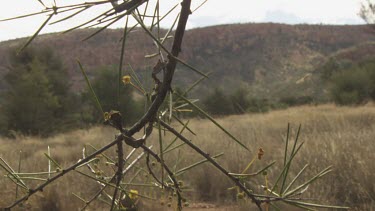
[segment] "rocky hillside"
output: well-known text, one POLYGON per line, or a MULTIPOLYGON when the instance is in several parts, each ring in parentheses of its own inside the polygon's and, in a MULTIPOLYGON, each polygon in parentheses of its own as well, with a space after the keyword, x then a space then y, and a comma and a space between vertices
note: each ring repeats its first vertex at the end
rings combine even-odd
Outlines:
MULTIPOLYGON (((375 35, 368 30, 367 26, 290 25, 266 23, 259 24, 245 24, 223 25, 189 30, 186 34, 182 51, 182 58, 190 64, 204 72, 212 72, 211 77, 199 88, 206 94, 209 87, 220 86, 228 92, 232 92, 239 86, 250 89, 250 95, 269 97, 278 97, 291 94, 300 95, 319 95, 325 91, 319 88, 320 80, 318 76, 320 67, 334 55, 345 55, 346 51, 350 55, 375 55, 375 46, 368 43, 375 42, 375 35), (357 49, 361 54, 353 53, 353 49, 357 49)), ((109 29, 84 42, 80 41, 98 29, 83 29, 65 34, 56 33, 39 36, 32 45, 37 46, 45 45, 53 48, 63 61, 70 74, 74 89, 79 90, 83 85, 83 80, 76 63, 77 58, 92 73, 99 67, 118 64, 119 60, 122 33, 122 29, 109 29)), ((143 57, 147 54, 155 53, 155 46, 141 30, 135 30, 130 36, 126 45, 127 50, 125 54, 125 69, 129 68, 128 63, 136 70, 143 80, 147 81, 150 76, 150 70, 156 62, 143 57)), ((7 53, 9 48, 18 46, 26 40, 24 38, 0 43, 0 76, 7 72, 7 53)), ((196 80, 199 76, 179 65, 176 75, 176 84, 183 87, 196 80)))

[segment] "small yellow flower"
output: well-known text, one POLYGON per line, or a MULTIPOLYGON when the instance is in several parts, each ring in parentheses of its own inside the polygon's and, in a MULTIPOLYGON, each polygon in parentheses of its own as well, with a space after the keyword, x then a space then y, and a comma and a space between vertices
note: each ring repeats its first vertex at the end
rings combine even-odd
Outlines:
POLYGON ((128 75, 124 75, 126 76, 123 76, 122 80, 124 84, 130 84, 131 82, 131 77, 128 75))
POLYGON ((242 193, 238 193, 237 195, 237 199, 244 199, 245 194, 241 192, 242 193))
POLYGON ((138 197, 138 191, 136 190, 131 189, 129 192, 129 198, 133 200, 133 201, 137 199, 138 197))
POLYGON ((104 115, 104 119, 105 121, 109 121, 109 120, 111 116, 109 112, 105 112, 104 115))

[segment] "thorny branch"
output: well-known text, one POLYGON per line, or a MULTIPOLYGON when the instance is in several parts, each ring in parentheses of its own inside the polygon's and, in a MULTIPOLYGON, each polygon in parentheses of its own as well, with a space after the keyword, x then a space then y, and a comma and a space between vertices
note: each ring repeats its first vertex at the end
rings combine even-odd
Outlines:
POLYGON ((120 185, 122 178, 122 174, 124 163, 124 157, 123 146, 123 142, 121 141, 120 140, 117 144, 117 150, 118 160, 116 164, 117 168, 116 177, 116 187, 113 195, 111 208, 110 210, 112 211, 114 208, 117 195, 118 189, 118 188, 120 185))
MULTIPOLYGON (((122 141, 134 148, 141 147, 148 155, 152 155, 158 162, 162 163, 162 166, 167 172, 174 185, 174 190, 178 197, 178 210, 182 209, 181 203, 182 199, 179 186, 173 173, 166 164, 162 161, 160 157, 145 145, 146 138, 151 134, 153 125, 158 111, 165 99, 167 94, 171 89, 171 85, 177 63, 176 59, 181 51, 181 47, 188 18, 191 13, 190 7, 191 5, 191 0, 183 0, 181 4, 181 11, 172 46, 171 52, 168 56, 168 61, 163 68, 163 81, 158 83, 158 89, 150 107, 141 119, 128 130, 123 129, 118 115, 112 115, 116 118, 112 120, 111 125, 118 129, 122 133, 116 137, 114 141, 100 149, 73 165, 63 170, 58 174, 51 178, 47 181, 34 189, 30 189, 27 195, 19 199, 11 205, 4 209, 9 210, 18 204, 26 200, 35 193, 43 190, 43 188, 64 175, 89 161, 93 158, 115 145, 117 145, 117 153, 118 157, 116 173, 114 177, 116 180, 116 187, 113 196, 111 210, 114 208, 117 194, 123 174, 124 160, 122 141), (146 132, 143 138, 136 140, 132 136, 138 132, 148 124, 146 132)), ((192 143, 166 123, 160 120, 160 124, 174 134, 189 146, 204 157, 219 170, 229 178, 252 199, 253 202, 258 206, 259 210, 262 210, 260 205, 261 201, 255 198, 255 196, 241 183, 239 179, 233 176, 212 158, 198 147, 192 143)), ((121 4, 117 5, 117 1, 110 1, 113 5, 114 13, 104 13, 107 17, 127 10, 127 14, 140 5, 148 0, 133 0, 127 1, 121 4)))
MULTIPOLYGON (((150 149, 147 147, 143 145, 142 147, 146 152, 154 157, 158 162, 162 164, 163 167, 167 172, 174 185, 175 189, 175 193, 177 194, 178 200, 178 209, 181 210, 182 208, 182 202, 181 191, 178 183, 173 173, 165 163, 163 162, 162 161, 160 157, 150 149)), ((168 186, 164 186, 168 188, 170 187, 168 186)))
POLYGON ((61 170, 61 172, 53 177, 52 177, 45 182, 34 189, 29 189, 28 193, 23 197, 19 199, 9 206, 3 209, 6 211, 9 210, 20 203, 26 200, 31 196, 36 193, 40 191, 43 191, 44 187, 45 187, 54 181, 65 175, 67 173, 86 163, 92 159, 96 156, 104 152, 119 142, 123 141, 124 137, 123 135, 120 135, 116 137, 116 139, 109 144, 96 151, 90 155, 71 166, 65 169, 61 170))
POLYGON ((261 211, 261 204, 259 200, 255 198, 254 194, 250 193, 250 191, 241 183, 239 179, 231 175, 231 174, 212 158, 211 159, 210 155, 201 150, 198 146, 195 145, 172 127, 166 123, 164 121, 160 120, 160 124, 168 130, 175 135, 186 144, 204 157, 219 170, 234 182, 241 190, 245 192, 248 197, 252 199, 252 200, 258 207, 261 211))

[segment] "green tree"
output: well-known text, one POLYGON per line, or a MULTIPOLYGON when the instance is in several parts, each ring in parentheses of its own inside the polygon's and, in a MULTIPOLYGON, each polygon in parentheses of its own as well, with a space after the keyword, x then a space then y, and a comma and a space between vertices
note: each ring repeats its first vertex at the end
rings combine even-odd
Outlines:
POLYGON ((210 114, 217 115, 224 115, 233 114, 234 112, 233 104, 228 96, 225 95, 223 91, 218 88, 215 88, 213 92, 209 95, 207 96, 203 102, 203 104, 205 108, 210 114))
POLYGON ((370 77, 374 77, 373 70, 369 70, 365 68, 355 67, 350 69, 334 74, 331 79, 332 84, 331 89, 331 94, 333 99, 335 103, 342 105, 351 105, 363 103, 370 99, 375 91, 375 78, 370 77))
MULTIPOLYGON (((96 71, 97 73, 92 82, 92 86, 96 94, 99 99, 101 104, 104 111, 117 110, 122 114, 125 125, 133 123, 142 115, 143 107, 144 107, 142 102, 136 102, 134 95, 136 97, 135 88, 130 85, 125 85, 125 84, 120 87, 120 95, 118 98, 118 92, 115 90, 118 90, 118 74, 115 68, 101 68, 96 71)), ((93 101, 92 96, 88 88, 82 94, 82 100, 85 106, 83 113, 84 121, 94 123, 98 123, 99 121, 103 121, 103 117, 101 113, 97 109, 93 101)))
POLYGON ((233 106, 234 112, 238 114, 242 114, 246 112, 246 111, 250 105, 250 103, 248 97, 248 91, 244 88, 239 88, 230 96, 233 106))
POLYGON ((9 71, 5 77, 7 83, 8 89, 3 95, 4 99, 2 105, 4 112, 4 117, 7 123, 3 131, 9 130, 13 130, 32 135, 48 135, 64 129, 70 128, 75 118, 74 113, 74 97, 69 90, 68 76, 60 60, 49 48, 30 48, 16 55, 15 49, 11 50, 10 55, 10 66, 9 71))
POLYGON ((21 131, 21 132, 34 135, 39 134, 47 134, 57 126, 54 118, 54 114, 61 106, 58 101, 57 97, 53 95, 50 81, 44 73, 45 68, 39 61, 35 60, 29 65, 30 70, 20 74, 15 81, 14 80, 9 90, 6 94, 6 100, 4 105, 6 113, 6 117, 8 124, 8 129, 12 130, 21 131))

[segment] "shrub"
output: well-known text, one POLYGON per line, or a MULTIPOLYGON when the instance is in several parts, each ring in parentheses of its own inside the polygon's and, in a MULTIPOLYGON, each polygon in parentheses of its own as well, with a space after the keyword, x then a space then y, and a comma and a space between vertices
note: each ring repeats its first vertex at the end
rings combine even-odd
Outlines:
POLYGON ((65 129, 70 128, 75 111, 74 97, 70 92, 67 73, 62 65, 60 60, 49 48, 43 48, 37 49, 30 48, 17 55, 14 48, 10 55, 10 71, 4 76, 8 86, 7 90, 3 95, 3 99, 2 106, 4 110, 4 117, 7 123, 4 127, 2 131, 15 130, 26 134, 35 135, 47 135, 65 129))
POLYGON ((249 112, 259 113, 260 112, 266 112, 270 110, 271 106, 270 101, 269 103, 268 99, 262 98, 264 99, 256 98, 251 98, 249 101, 249 106, 247 110, 249 112))
POLYGON ((333 99, 335 103, 342 105, 349 105, 360 104, 365 102, 369 100, 375 89, 374 80, 371 79, 371 71, 366 69, 357 67, 350 69, 334 74, 331 78, 331 84, 332 82, 331 90, 331 94, 333 99))
POLYGON ((289 106, 295 106, 309 104, 313 102, 314 101, 312 97, 310 96, 287 96, 289 97, 284 97, 280 99, 280 103, 285 104, 289 106))
POLYGON ((247 94, 248 96, 248 92, 247 90, 243 88, 239 88, 230 96, 232 97, 230 97, 233 104, 234 113, 241 114, 245 113, 248 108, 250 105, 249 98, 248 100, 247 94))
MULTIPOLYGON (((118 97, 118 91, 113 91, 118 89, 118 74, 114 67, 109 67, 107 68, 102 68, 97 70, 97 74, 92 82, 92 86, 96 94, 100 101, 104 111, 117 110, 121 113, 124 118, 122 123, 127 124, 134 123, 134 121, 142 115, 143 107, 142 102, 135 101, 134 96, 134 89, 132 86, 128 86, 122 85, 120 88, 120 94, 118 97)), ((82 101, 85 106, 84 111, 82 111, 83 115, 84 113, 83 120, 88 123, 97 123, 103 119, 102 113, 97 110, 95 102, 92 101, 92 97, 90 92, 88 88, 82 93, 82 101)))
POLYGON ((215 88, 213 92, 211 94, 207 96, 203 102, 204 107, 208 112, 209 113, 213 115, 226 115, 233 114, 234 112, 233 104, 228 96, 224 94, 224 93, 221 89, 217 88, 215 88))

